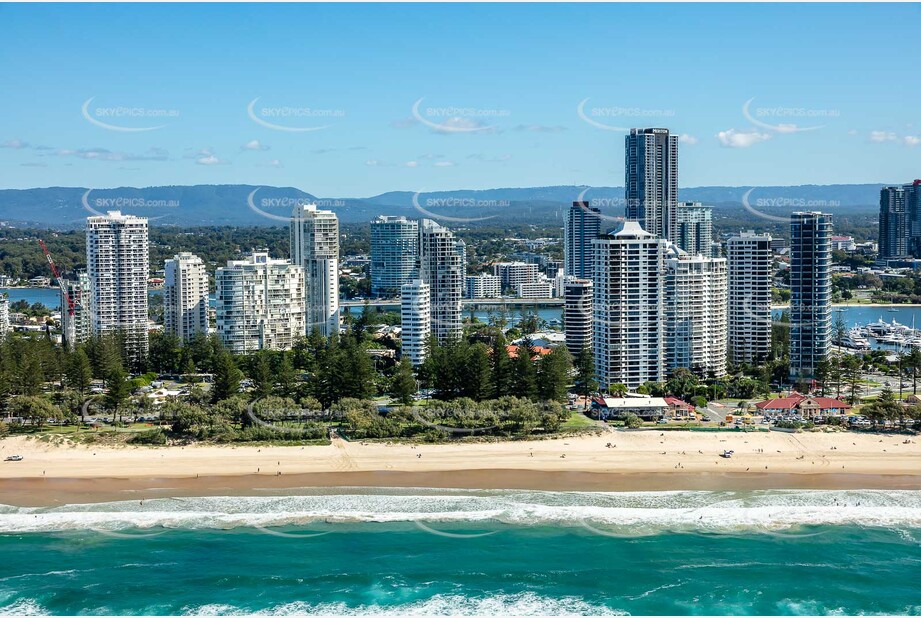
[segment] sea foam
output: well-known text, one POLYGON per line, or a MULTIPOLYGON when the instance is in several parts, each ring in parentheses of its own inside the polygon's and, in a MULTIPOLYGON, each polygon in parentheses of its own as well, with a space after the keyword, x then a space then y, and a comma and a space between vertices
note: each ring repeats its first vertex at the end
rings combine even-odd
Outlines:
POLYGON ((419 523, 422 530, 437 522, 481 528, 498 525, 575 527, 604 534, 633 536, 669 532, 727 533, 759 531, 767 533, 798 534, 797 528, 822 525, 879 527, 903 530, 921 528, 921 491, 850 490, 846 491, 786 490, 735 492, 682 491, 676 492, 552 492, 501 490, 441 490, 346 488, 335 490, 303 490, 301 495, 224 497, 164 498, 62 506, 46 508, 0 506, 0 534, 86 530, 132 533, 155 533, 170 529, 284 528, 311 526, 317 532, 335 530, 335 524, 366 523, 419 523))

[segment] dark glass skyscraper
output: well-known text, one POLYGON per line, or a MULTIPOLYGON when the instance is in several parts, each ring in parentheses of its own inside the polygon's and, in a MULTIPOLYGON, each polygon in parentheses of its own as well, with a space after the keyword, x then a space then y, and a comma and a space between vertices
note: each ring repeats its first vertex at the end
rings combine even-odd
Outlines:
POLYGON ((675 231, 678 196, 678 137, 670 135, 667 128, 646 128, 642 129, 632 129, 625 139, 625 177, 626 219, 639 221, 644 230, 659 237, 674 240, 671 236, 675 231))
POLYGON ((564 274, 568 276, 574 276, 578 278, 591 278, 592 272, 592 241, 601 235, 601 226, 600 209, 590 207, 588 202, 574 202, 567 212, 564 222, 564 274))
POLYGON ((894 186, 881 188, 880 195, 879 234, 879 250, 878 255, 881 260, 905 257, 909 255, 911 230, 904 187, 894 186))
POLYGON ((815 212, 796 212, 791 215, 790 282, 791 299, 790 304, 790 377, 793 382, 814 379, 818 363, 828 358, 831 342, 831 215, 815 212))

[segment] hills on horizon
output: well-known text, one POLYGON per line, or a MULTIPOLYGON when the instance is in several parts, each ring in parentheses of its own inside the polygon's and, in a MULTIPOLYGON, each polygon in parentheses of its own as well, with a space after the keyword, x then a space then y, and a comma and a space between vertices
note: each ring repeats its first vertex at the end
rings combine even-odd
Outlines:
MULTIPOLYGON (((343 223, 365 222, 379 215, 400 215, 417 218, 434 215, 444 218, 449 226, 452 219, 472 224, 484 221, 503 222, 562 223, 562 215, 573 201, 583 199, 601 208, 602 214, 618 216, 623 214, 623 187, 556 186, 420 192, 393 191, 365 198, 320 197, 296 188, 246 185, 192 185, 188 186, 125 187, 106 189, 63 187, 0 190, 0 220, 14 225, 70 228, 83 225, 86 216, 113 210, 149 217, 152 225, 201 226, 245 226, 284 225, 294 205, 315 202, 322 208, 335 211, 343 223)), ((781 214, 800 209, 857 214, 872 214, 878 210, 879 191, 886 183, 754 187, 710 186, 681 188, 678 193, 682 201, 699 201, 715 209, 739 210, 744 199, 761 209, 781 214)))

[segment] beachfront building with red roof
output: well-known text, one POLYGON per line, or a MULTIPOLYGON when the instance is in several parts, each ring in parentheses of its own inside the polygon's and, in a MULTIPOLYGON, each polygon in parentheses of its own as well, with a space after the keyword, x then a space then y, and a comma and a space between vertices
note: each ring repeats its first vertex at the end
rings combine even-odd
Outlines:
POLYGON ((795 414, 807 418, 845 415, 851 408, 851 404, 832 398, 807 396, 798 393, 794 393, 787 397, 777 398, 756 403, 755 407, 763 414, 770 415, 778 414, 782 415, 795 414))

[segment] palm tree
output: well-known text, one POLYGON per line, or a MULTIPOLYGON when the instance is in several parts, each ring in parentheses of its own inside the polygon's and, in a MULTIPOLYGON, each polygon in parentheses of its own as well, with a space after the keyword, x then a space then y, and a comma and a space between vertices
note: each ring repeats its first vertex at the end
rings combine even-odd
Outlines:
POLYGON ((617 397, 624 397, 628 391, 628 387, 622 383, 614 383, 609 386, 609 393, 617 397))

